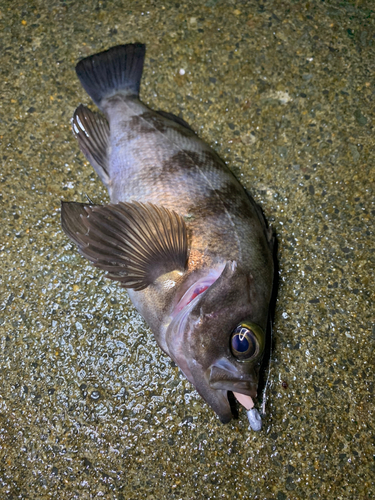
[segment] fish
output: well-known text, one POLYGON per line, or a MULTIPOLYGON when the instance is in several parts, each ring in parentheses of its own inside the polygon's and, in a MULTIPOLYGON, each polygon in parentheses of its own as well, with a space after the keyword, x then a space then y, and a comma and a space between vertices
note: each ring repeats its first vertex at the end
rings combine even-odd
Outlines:
POLYGON ((76 66, 76 74, 83 87, 99 110, 95 113, 81 103, 75 111, 72 120, 72 129, 81 150, 109 192, 110 204, 98 205, 92 202, 62 201, 61 212, 62 229, 84 257, 122 287, 126 288, 133 304, 146 321, 160 347, 178 366, 188 380, 224 424, 234 417, 231 401, 233 393, 252 413, 257 394, 260 369, 265 348, 274 276, 274 235, 259 206, 213 149, 201 139, 182 118, 169 112, 152 110, 140 100, 139 94, 145 56, 145 44, 134 43, 113 47, 80 60, 76 66))

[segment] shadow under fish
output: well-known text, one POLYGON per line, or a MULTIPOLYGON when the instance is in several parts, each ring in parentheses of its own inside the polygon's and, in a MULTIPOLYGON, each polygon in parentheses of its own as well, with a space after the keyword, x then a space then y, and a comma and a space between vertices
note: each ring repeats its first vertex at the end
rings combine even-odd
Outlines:
POLYGON ((77 64, 76 71, 82 85, 103 114, 96 114, 83 105, 78 106, 72 120, 73 131, 81 150, 93 167, 109 192, 111 203, 102 207, 88 203, 62 202, 62 227, 66 234, 77 246, 81 254, 122 286, 127 288, 132 301, 151 329, 160 348, 171 357, 224 424, 233 417, 230 401, 232 393, 248 411, 251 427, 260 430, 261 422, 254 405, 258 387, 259 372, 265 348, 274 273, 273 252, 274 236, 266 223, 261 209, 247 193, 216 153, 195 134, 186 122, 170 113, 153 111, 138 99, 146 47, 140 43, 114 47, 104 52, 85 58, 77 64))

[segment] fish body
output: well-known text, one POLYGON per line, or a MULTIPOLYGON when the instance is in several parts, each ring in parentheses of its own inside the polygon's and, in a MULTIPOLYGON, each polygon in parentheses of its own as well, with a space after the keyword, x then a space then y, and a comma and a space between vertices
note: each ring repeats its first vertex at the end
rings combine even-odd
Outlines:
POLYGON ((259 368, 262 360, 273 282, 272 232, 266 225, 261 210, 214 151, 200 139, 182 119, 169 113, 152 111, 139 100, 139 89, 145 53, 144 44, 129 44, 113 48, 79 61, 76 71, 80 81, 106 119, 81 105, 75 111, 72 121, 73 131, 82 150, 109 191, 111 203, 107 207, 71 202, 62 204, 62 227, 84 256, 127 289, 135 306, 151 328, 158 344, 177 364, 188 379, 224 423, 232 418, 228 395, 228 390, 256 398, 259 368))

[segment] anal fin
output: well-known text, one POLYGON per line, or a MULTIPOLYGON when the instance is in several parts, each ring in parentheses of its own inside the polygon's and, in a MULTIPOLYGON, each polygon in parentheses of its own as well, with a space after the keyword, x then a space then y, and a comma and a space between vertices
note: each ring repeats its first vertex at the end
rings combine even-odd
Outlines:
POLYGON ((184 270, 187 262, 188 252, 187 230, 183 218, 175 212, 166 209, 149 203, 143 204, 136 202, 105 205, 107 206, 88 205, 77 203, 62 203, 62 227, 69 238, 78 246, 80 253, 100 269, 107 271, 106 277, 120 282, 122 286, 136 290, 142 290, 151 284, 160 276, 174 270, 184 270))
POLYGON ((93 112, 88 108, 81 104, 75 111, 71 121, 73 133, 77 139, 80 148, 83 153, 95 170, 103 183, 108 187, 110 181, 108 164, 109 136, 109 126, 106 120, 101 116, 93 112))

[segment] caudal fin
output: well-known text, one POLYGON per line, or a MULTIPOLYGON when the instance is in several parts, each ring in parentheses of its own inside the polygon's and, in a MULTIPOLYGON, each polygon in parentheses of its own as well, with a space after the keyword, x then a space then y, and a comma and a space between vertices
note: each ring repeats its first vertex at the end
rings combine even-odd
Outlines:
POLYGON ((138 96, 145 54, 145 45, 139 43, 115 46, 105 51, 88 57, 80 61, 76 67, 76 73, 83 87, 90 96, 96 105, 99 107, 102 99, 120 92, 138 96))

